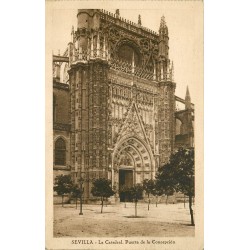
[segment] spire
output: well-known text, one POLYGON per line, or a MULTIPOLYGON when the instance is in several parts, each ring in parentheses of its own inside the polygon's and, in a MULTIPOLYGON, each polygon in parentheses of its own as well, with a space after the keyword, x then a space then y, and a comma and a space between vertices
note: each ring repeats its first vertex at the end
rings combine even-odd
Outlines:
POLYGON ((168 35, 168 29, 166 23, 165 18, 163 15, 161 18, 159 32, 159 56, 164 58, 167 59, 168 59, 168 53, 169 49, 168 44, 169 40, 168 35))
POLYGON ((141 21, 141 15, 139 15, 138 18, 138 24, 141 25, 142 24, 141 21))
POLYGON ((167 34, 168 32, 168 30, 165 19, 165 18, 164 14, 161 18, 160 24, 159 33, 162 33, 167 34))
POLYGON ((190 98, 189 88, 187 84, 186 92, 186 96, 185 99, 190 98))
POLYGON ((72 26, 71 35, 71 42, 74 43, 74 26, 72 26))
POLYGON ((188 86, 187 86, 186 90, 185 103, 185 107, 186 109, 190 109, 191 107, 191 99, 188 86))
POLYGON ((160 27, 160 29, 164 29, 162 28, 166 27, 165 17, 164 14, 161 18, 160 27))

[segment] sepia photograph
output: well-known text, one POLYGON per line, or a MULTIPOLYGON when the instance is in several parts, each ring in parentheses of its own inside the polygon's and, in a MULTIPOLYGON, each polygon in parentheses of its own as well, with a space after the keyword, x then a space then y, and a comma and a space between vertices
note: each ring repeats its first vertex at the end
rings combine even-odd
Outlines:
POLYGON ((97 2, 47 1, 46 6, 46 248, 51 249, 134 249, 203 249, 203 1, 138 1, 137 5, 129 1, 101 1, 97 2))
POLYGON ((250 37, 247 32, 250 20, 248 1, 158 0, 70 0, 21 1, 3 1, 1 11, 1 67, 2 71, 1 100, 2 105, 1 140, 2 186, 1 225, 3 229, 1 249, 92 250, 195 250, 248 249, 249 241, 248 227, 250 223, 248 199, 249 181, 249 144, 248 122, 250 37), (19 143, 18 149, 14 150, 13 145, 19 143))

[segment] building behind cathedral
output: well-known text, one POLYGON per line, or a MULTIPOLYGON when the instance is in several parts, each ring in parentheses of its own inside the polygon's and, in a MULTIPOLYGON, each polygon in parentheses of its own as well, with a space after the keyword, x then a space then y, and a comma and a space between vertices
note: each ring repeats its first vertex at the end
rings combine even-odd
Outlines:
POLYGON ((54 177, 61 174, 72 174, 73 179, 77 182, 81 174, 84 180, 84 198, 86 202, 94 198, 91 194, 92 180, 96 178, 109 178, 118 191, 122 185, 130 186, 137 183, 141 183, 145 179, 154 179, 158 168, 168 162, 171 153, 180 147, 194 147, 194 133, 193 129, 194 115, 194 106, 191 102, 188 86, 185 99, 175 96, 174 67, 169 57, 169 41, 168 28, 163 16, 159 25, 159 34, 142 26, 140 14, 138 18, 138 23, 134 23, 121 17, 118 9, 115 14, 103 10, 79 9, 77 16, 78 23, 76 31, 72 27, 71 38, 64 55, 53 55, 53 97, 54 165, 54 177))

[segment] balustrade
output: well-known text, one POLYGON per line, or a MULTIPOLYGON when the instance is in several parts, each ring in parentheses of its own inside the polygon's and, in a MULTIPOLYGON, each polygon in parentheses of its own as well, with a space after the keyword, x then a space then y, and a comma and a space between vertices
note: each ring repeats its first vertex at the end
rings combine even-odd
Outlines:
POLYGON ((141 33, 142 30, 145 34, 144 35, 151 39, 153 39, 157 37, 158 35, 158 33, 140 25, 116 15, 105 10, 100 10, 101 14, 101 19, 104 19, 111 23, 114 23, 119 25, 127 29, 137 33, 141 33))
POLYGON ((133 69, 132 64, 129 63, 118 59, 111 59, 110 62, 111 68, 115 70, 121 71, 129 74, 133 74, 136 76, 150 80, 153 80, 153 72, 144 68, 136 66, 135 66, 133 71, 133 69), (134 73, 132 72, 134 71, 134 73))

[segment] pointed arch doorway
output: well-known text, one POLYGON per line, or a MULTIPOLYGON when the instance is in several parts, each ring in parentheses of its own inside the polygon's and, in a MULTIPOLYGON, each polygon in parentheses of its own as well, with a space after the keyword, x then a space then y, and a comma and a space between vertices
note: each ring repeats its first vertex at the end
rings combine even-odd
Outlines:
POLYGON ((120 201, 123 202, 127 201, 127 198, 124 191, 124 188, 129 188, 133 186, 134 182, 134 172, 135 168, 134 163, 133 156, 129 147, 125 147, 124 149, 120 151, 119 158, 118 176, 119 180, 119 193, 120 201))
POLYGON ((153 158, 151 154, 150 149, 147 145, 141 138, 137 138, 134 136, 123 137, 123 138, 116 146, 114 151, 113 160, 114 172, 115 170, 114 178, 115 184, 119 189, 119 193, 120 201, 123 202, 127 199, 126 198, 123 192, 124 188, 128 188, 138 183, 142 183, 144 179, 152 179, 154 170, 154 165, 153 158))

